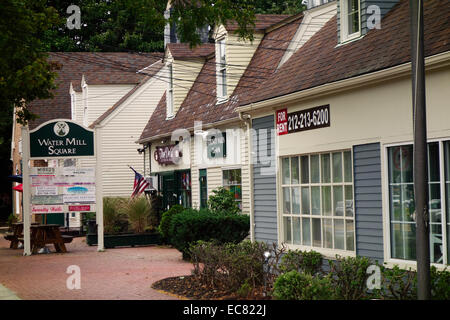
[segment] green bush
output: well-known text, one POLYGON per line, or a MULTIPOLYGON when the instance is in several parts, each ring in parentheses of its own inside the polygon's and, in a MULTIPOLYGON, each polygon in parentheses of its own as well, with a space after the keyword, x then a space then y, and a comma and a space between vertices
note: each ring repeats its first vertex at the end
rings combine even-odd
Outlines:
POLYGON ((366 298, 367 288, 367 277, 368 279, 367 268, 372 264, 368 258, 359 256, 343 258, 337 255, 336 257, 336 261, 329 260, 332 276, 332 280, 335 291, 335 295, 337 299, 352 300, 357 300, 366 298))
POLYGON ((409 270, 400 269, 399 265, 394 265, 391 269, 380 265, 381 273, 381 288, 373 290, 373 297, 386 300, 392 299, 397 300, 411 300, 417 298, 416 291, 416 283, 417 281, 416 272, 409 270))
POLYGON ((171 242, 170 237, 170 228, 173 217, 178 214, 184 211, 185 209, 183 206, 179 205, 173 205, 170 209, 162 214, 162 216, 161 221, 159 225, 158 230, 162 237, 164 241, 169 243, 171 242))
POLYGON ((330 277, 315 277, 310 274, 301 273, 295 270, 293 270, 279 276, 276 280, 274 285, 273 296, 279 300, 328 300, 333 299, 332 281, 330 277))
POLYGON ((446 268, 442 271, 438 271, 435 266, 431 266, 430 275, 431 273, 431 289, 432 299, 437 300, 450 300, 450 272, 446 268))
POLYGON ((280 270, 283 274, 293 270, 303 272, 307 274, 314 275, 321 271, 322 265, 322 256, 319 252, 313 251, 289 250, 282 258, 280 266, 280 270))
POLYGON ((18 221, 18 216, 16 214, 12 213, 8 216, 7 221, 7 223, 8 227, 12 228, 12 224, 17 223, 18 221))
POLYGON ((127 216, 125 212, 126 198, 112 197, 103 197, 103 210, 104 228, 104 232, 108 234, 114 234, 127 231, 128 229, 128 221, 127 216))
POLYGON ((215 240, 219 243, 239 243, 248 235, 250 227, 249 215, 240 215, 220 214, 214 213, 206 209, 199 210, 191 209, 186 209, 181 213, 174 216, 170 225, 169 233, 171 242, 177 249, 183 253, 183 258, 189 259, 190 255, 189 250, 190 244, 200 240, 207 241, 215 240))
POLYGON ((150 214, 150 204, 145 195, 143 195, 138 197, 132 198, 126 203, 125 207, 125 211, 132 228, 134 232, 138 233, 142 233, 145 231, 148 224, 148 218, 150 214))
POLYGON ((246 241, 236 244, 232 243, 220 244, 216 241, 204 242, 206 241, 199 241, 190 247, 190 254, 194 267, 193 275, 196 277, 198 282, 212 290, 219 290, 231 293, 236 293, 241 297, 247 296, 253 289, 262 287, 264 284, 264 253, 268 248, 266 244, 262 242, 254 242, 246 241))
POLYGON ((218 213, 222 213, 237 214, 241 212, 238 205, 234 198, 234 194, 228 190, 222 187, 221 187, 216 190, 211 191, 213 194, 209 197, 208 202, 208 208, 213 212, 218 213))

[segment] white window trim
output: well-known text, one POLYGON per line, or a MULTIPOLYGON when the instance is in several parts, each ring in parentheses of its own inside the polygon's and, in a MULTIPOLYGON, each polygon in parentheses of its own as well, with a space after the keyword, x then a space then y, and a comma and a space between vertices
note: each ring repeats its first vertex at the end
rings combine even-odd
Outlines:
POLYGON ((235 186, 240 185, 241 187, 241 199, 238 201, 235 200, 235 202, 237 202, 241 204, 241 211, 243 211, 243 176, 242 178, 243 171, 241 166, 232 166, 228 167, 221 167, 221 185, 223 188, 227 188, 226 187, 223 182, 224 180, 224 171, 239 170, 241 171, 241 180, 240 184, 227 185, 230 186, 235 186))
POLYGON ((86 83, 84 83, 82 87, 82 91, 83 109, 83 124, 84 126, 88 126, 88 87, 86 83))
POLYGON ((216 77, 217 81, 217 104, 219 104, 227 102, 229 97, 228 93, 227 76, 227 65, 226 58, 227 60, 226 47, 226 42, 225 37, 222 37, 218 39, 217 38, 216 42, 218 46, 217 53, 219 57, 217 65, 217 73, 216 77), (223 45, 224 57, 224 66, 222 66, 222 47, 223 45), (223 82, 222 71, 223 73, 224 71, 226 80, 224 84, 223 82), (225 90, 225 95, 223 94, 225 90))
MULTIPOLYGON (((314 152, 301 154, 297 154, 278 156, 276 175, 277 193, 276 197, 277 201, 277 217, 278 243, 283 243, 289 249, 295 250, 298 249, 304 251, 310 251, 312 250, 321 253, 325 258, 332 259, 336 259, 336 255, 344 257, 356 257, 356 253, 357 249, 356 244, 356 222, 355 199, 354 174, 353 153, 353 147, 349 146, 348 148, 314 152), (282 200, 283 202, 282 190, 283 186, 282 179, 282 159, 285 158, 315 155, 319 155, 325 153, 343 152, 346 151, 351 151, 352 167, 352 178, 353 200, 354 244, 354 251, 319 247, 285 243, 284 240, 283 213, 282 214, 283 207, 282 200)), ((323 229, 322 227, 321 241, 323 242, 323 229)), ((322 204, 322 197, 319 198, 322 204)), ((343 220, 347 220, 344 215, 343 220)), ((303 217, 300 213, 299 217, 303 217)), ((276 139, 278 141, 278 135, 276 139)), ((334 242, 334 236, 333 238, 333 244, 334 242)))
POLYGON ((76 118, 76 97, 75 93, 71 93, 71 118, 74 122, 76 118))
POLYGON ((167 85, 166 114, 166 120, 168 120, 174 118, 175 114, 174 113, 174 98, 173 77, 173 63, 169 63, 168 66, 169 80, 167 85))
POLYGON ((358 32, 357 32, 350 34, 348 32, 349 29, 347 15, 347 1, 345 0, 340 0, 340 31, 341 43, 346 43, 361 37, 361 26, 362 28, 361 19, 361 0, 358 0, 358 14, 359 28, 358 32))
MULTIPOLYGON (((396 266, 396 265, 403 269, 410 269, 414 271, 417 269, 417 262, 413 260, 407 260, 392 258, 391 249, 390 211, 389 188, 389 177, 388 154, 388 148, 393 147, 409 145, 413 145, 413 140, 396 143, 387 143, 383 145, 382 150, 383 154, 381 159, 384 161, 383 168, 382 180, 383 208, 384 206, 383 215, 384 259, 384 265, 389 268, 396 266)), ((443 144, 446 141, 450 141, 450 137, 444 137, 442 138, 435 138, 427 139, 427 144, 435 142, 439 142, 440 180, 445 181, 444 163, 443 144)), ((441 207, 443 211, 442 214, 442 223, 446 228, 447 220, 445 212, 446 205, 445 190, 445 184, 443 189, 441 187, 441 207)), ((439 270, 443 270, 449 266, 450 258, 447 254, 449 249, 443 251, 443 262, 447 261, 448 264, 429 263, 434 266, 439 270)), ((444 247, 447 243, 447 231, 445 227, 442 231, 442 241, 444 247)))

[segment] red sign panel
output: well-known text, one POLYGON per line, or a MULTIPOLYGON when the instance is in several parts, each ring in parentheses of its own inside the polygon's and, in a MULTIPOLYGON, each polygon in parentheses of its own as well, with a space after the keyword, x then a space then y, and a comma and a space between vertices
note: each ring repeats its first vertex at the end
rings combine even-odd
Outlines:
POLYGON ((277 110, 276 115, 276 120, 277 134, 279 135, 283 135, 288 133, 288 124, 287 109, 280 109, 282 110, 277 110))
POLYGON ((87 212, 91 211, 91 209, 90 205, 69 205, 69 211, 81 211, 79 212, 87 211, 87 212))

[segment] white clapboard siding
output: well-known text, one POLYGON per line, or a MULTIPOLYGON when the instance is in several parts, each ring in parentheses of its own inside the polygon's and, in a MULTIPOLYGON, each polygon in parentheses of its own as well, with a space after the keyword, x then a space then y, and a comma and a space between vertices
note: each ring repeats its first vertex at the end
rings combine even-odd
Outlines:
POLYGON ((212 191, 217 189, 223 185, 222 178, 222 168, 220 167, 213 167, 207 169, 207 181, 208 197, 212 195, 212 191))
POLYGON ((187 60, 173 60, 173 98, 174 114, 176 114, 186 97, 189 91, 192 87, 205 62, 203 59, 191 59, 187 60))
POLYGON ((110 108, 126 94, 136 85, 130 84, 119 85, 115 84, 113 85, 88 85, 87 88, 88 92, 87 105, 87 109, 88 119, 87 123, 90 125, 106 111, 110 108))
MULTIPOLYGON (((254 38, 253 42, 243 40, 233 33, 229 32, 226 37, 225 41, 226 59, 227 67, 226 71, 227 75, 227 87, 228 95, 231 95, 234 91, 253 56, 263 37, 263 33, 254 33, 254 38)), ((216 43, 216 57, 219 57, 219 47, 216 43)), ((218 68, 221 66, 217 63, 218 68)))
POLYGON ((318 31, 333 17, 336 15, 337 6, 335 2, 329 2, 328 4, 311 9, 304 12, 304 16, 302 21, 279 64, 278 67, 279 68, 298 50, 318 31))
POLYGON ((242 168, 241 172, 242 184, 242 213, 250 213, 250 182, 249 159, 249 142, 247 138, 247 129, 241 131, 241 150, 242 168))
POLYGON ((75 117, 74 121, 82 125, 83 123, 83 102, 82 93, 80 92, 76 92, 74 93, 75 99, 75 117))
MULTIPOLYGON (((103 196, 128 196, 132 193, 134 178, 134 172, 127 166, 129 165, 142 174, 144 174, 143 165, 144 159, 144 155, 138 153, 137 149, 143 147, 136 143, 140 136, 151 115, 155 109, 166 88, 166 82, 160 80, 160 73, 143 85, 105 119, 101 122, 101 151, 103 192, 103 196)), ((90 160, 82 159, 83 166, 95 166, 95 160, 90 160)), ((146 162, 146 173, 149 173, 149 166, 146 162)))

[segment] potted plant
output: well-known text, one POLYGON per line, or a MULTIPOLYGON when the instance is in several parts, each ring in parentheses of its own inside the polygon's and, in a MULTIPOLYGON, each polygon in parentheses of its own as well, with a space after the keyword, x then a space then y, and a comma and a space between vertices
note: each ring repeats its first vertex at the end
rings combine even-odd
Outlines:
MULTIPOLYGON (((104 239, 104 244, 105 248, 112 248, 120 246, 129 246, 144 245, 161 244, 160 235, 155 229, 148 225, 149 216, 151 208, 151 205, 145 196, 129 199, 119 198, 104 198, 104 228, 105 232, 104 239)), ((87 234, 87 243, 90 245, 97 244, 97 234, 87 234)))

